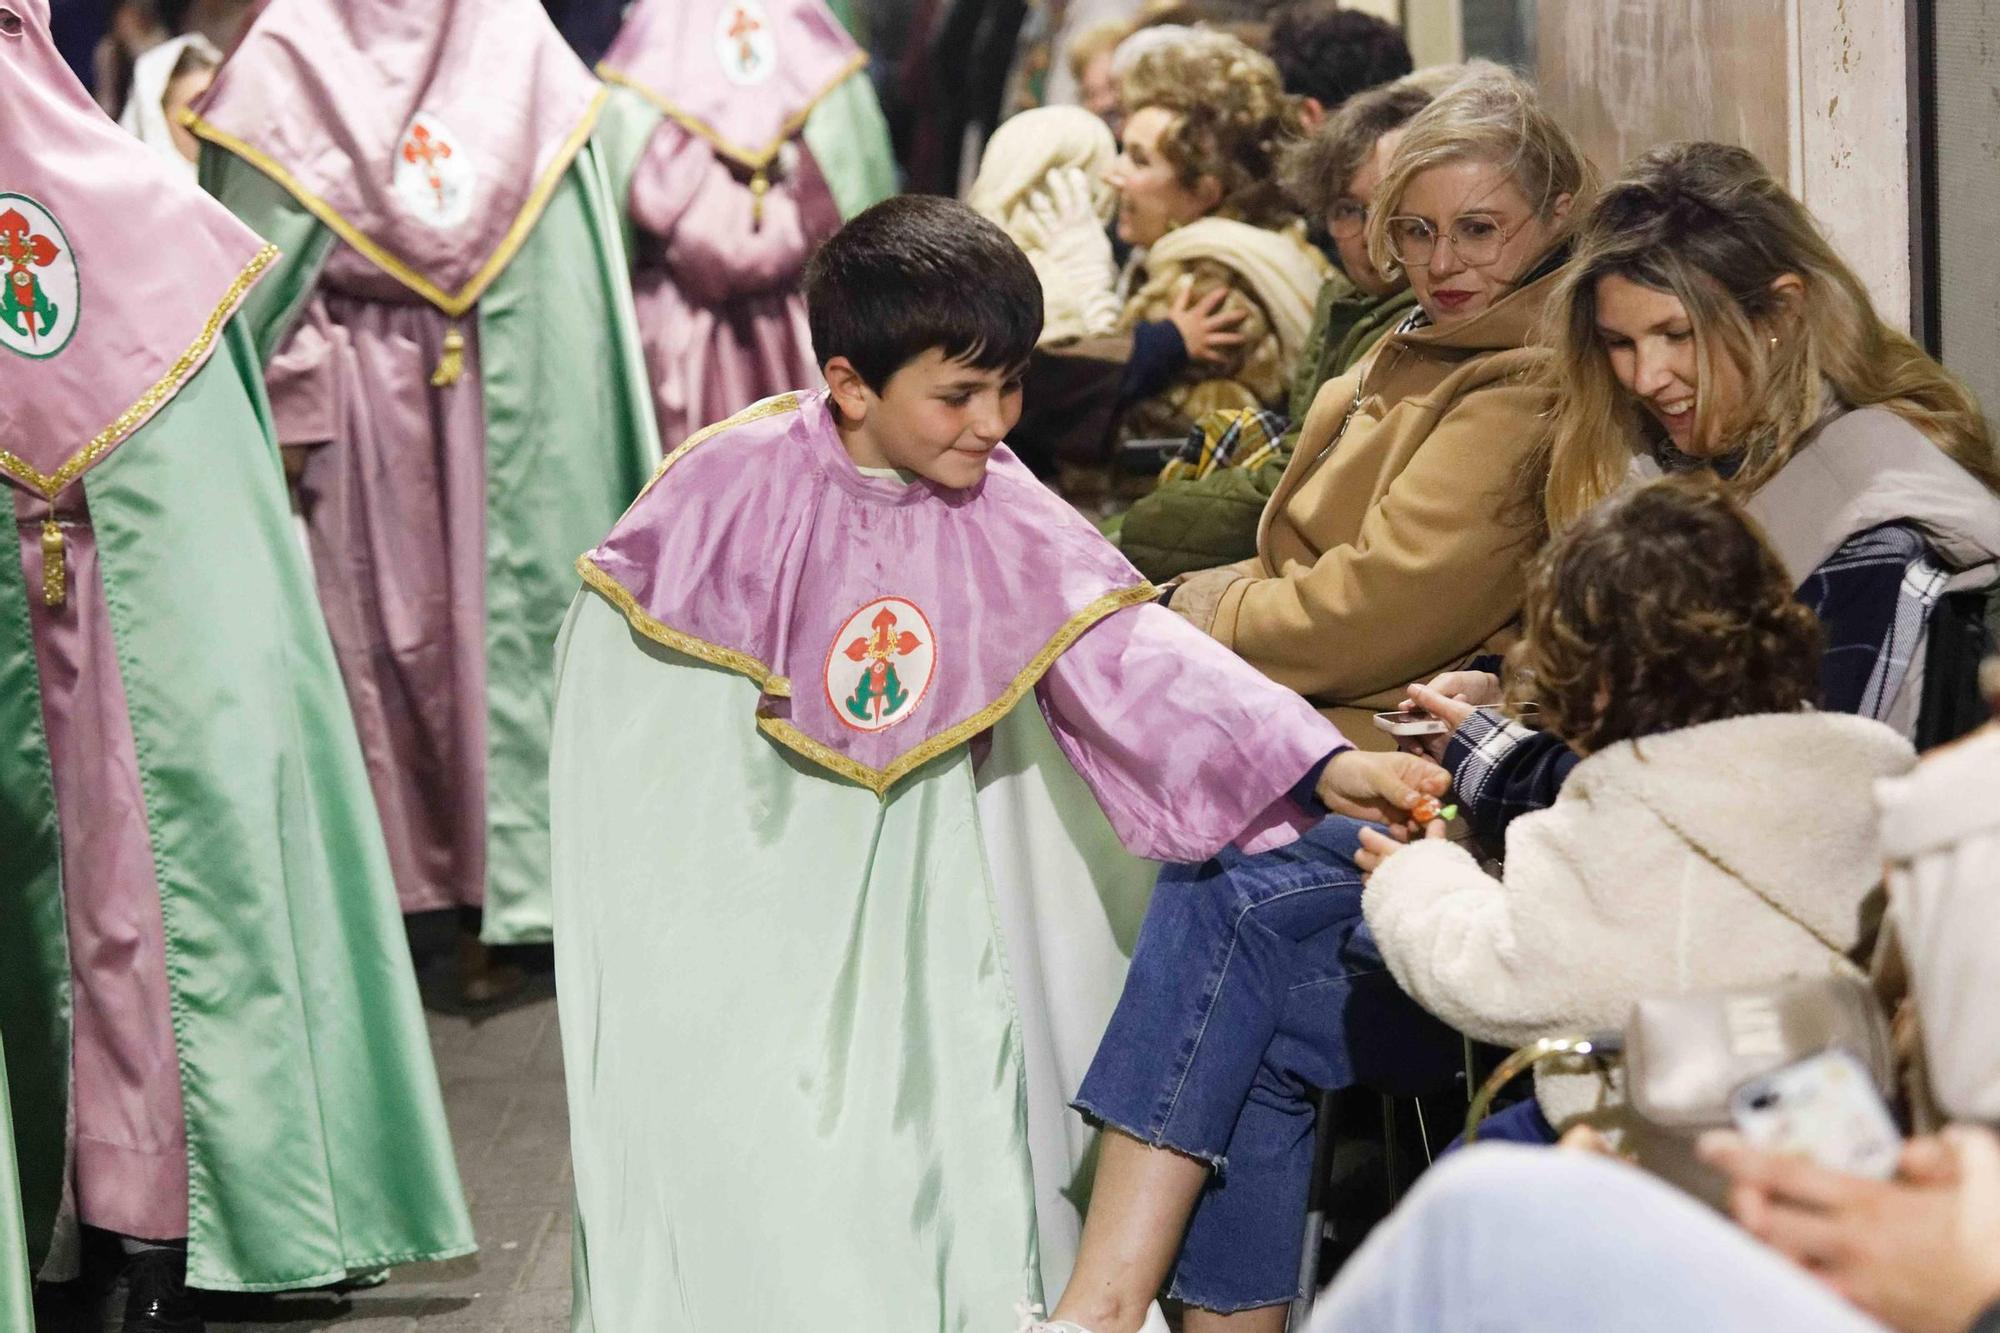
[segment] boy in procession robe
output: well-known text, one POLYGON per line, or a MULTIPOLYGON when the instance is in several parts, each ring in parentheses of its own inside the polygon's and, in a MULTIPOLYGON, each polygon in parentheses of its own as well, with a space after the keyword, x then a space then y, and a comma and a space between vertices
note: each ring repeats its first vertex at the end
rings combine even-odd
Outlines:
POLYGON ((81 1299, 82 1227, 125 1238, 132 1333, 199 1329, 182 1285, 256 1291, 320 1285, 384 1265, 465 1254, 473 1247, 387 862, 353 725, 292 526, 256 361, 238 306, 270 274, 276 254, 158 155, 108 121, 59 58, 41 0, 11 0, 0 35, 0 119, 36 131, 0 138, 0 479, 19 533, 13 558, 0 563, 0 1018, 28 1251, 53 1300, 81 1299))
MULTIPOLYGON (((569 564, 627 504, 658 457, 606 145, 640 141, 652 114, 607 92, 564 44, 536 0, 278 0, 257 17, 189 122, 202 146, 202 185, 282 252, 270 278, 244 306, 308 527, 317 586, 359 728, 405 912, 459 907, 491 945, 546 941, 549 929, 546 793, 551 647, 573 585, 569 564)), ((460 976, 470 998, 487 998, 500 984, 468 933, 460 976)))
POLYGON ((1110 1014, 1158 860, 1203 860, 1231 842, 1258 849, 1289 843, 1317 804, 1396 821, 1445 775, 1407 756, 1359 754, 1313 709, 1153 603, 1157 592, 1000 443, 1020 411, 1019 374, 1041 328, 1041 290, 1029 262, 998 228, 950 200, 905 195, 865 212, 825 245, 807 273, 812 336, 829 389, 770 399, 680 444, 610 536, 578 563, 585 581, 561 639, 551 783, 559 982, 577 1195, 575 1330, 984 1328, 1063 1284, 1077 1239, 1076 1187, 1091 1134, 1065 1108, 1110 1014))
POLYGON ((809 380, 815 373, 799 281, 808 256, 846 218, 896 191, 887 131, 864 69, 866 57, 819 0, 639 0, 598 70, 617 92, 653 108, 656 126, 622 180, 638 318, 662 439, 678 440, 755 402, 809 380))

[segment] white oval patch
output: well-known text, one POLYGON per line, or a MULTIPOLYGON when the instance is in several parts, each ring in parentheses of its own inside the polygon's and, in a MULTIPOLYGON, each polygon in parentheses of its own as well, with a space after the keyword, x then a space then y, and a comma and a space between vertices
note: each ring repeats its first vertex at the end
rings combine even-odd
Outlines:
POLYGON ((436 228, 449 228, 464 222, 472 211, 476 170, 465 144, 444 122, 432 113, 420 111, 407 127, 398 146, 391 183, 394 194, 413 215, 436 228))
POLYGON ((758 0, 736 0, 720 10, 715 36, 716 50, 725 76, 738 86, 755 86, 768 80, 777 70, 777 46, 767 12, 758 0))
POLYGON ((72 248, 58 221, 42 204, 24 194, 0 192, 0 346, 31 359, 48 359, 63 350, 77 328, 80 305, 80 275, 72 248))
POLYGON ((846 726, 865 733, 884 730, 911 715, 919 705, 934 676, 937 663, 935 637, 927 617, 912 601, 887 595, 869 602, 844 622, 830 647, 825 670, 826 697, 836 716, 846 726))

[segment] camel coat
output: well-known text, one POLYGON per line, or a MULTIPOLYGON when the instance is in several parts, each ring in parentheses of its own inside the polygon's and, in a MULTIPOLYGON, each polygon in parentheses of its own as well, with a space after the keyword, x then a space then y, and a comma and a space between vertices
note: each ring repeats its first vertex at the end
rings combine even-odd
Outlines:
POLYGON ((1365 714, 1395 706, 1404 686, 1506 646, 1519 612, 1540 523, 1529 507, 1515 503, 1521 466, 1542 428, 1552 395, 1540 379, 1550 353, 1533 343, 1540 316, 1559 275, 1552 270, 1462 323, 1389 334, 1368 359, 1318 392, 1289 465, 1262 517, 1255 559, 1191 576, 1174 598, 1174 607, 1269 676, 1314 700, 1359 745, 1390 748, 1365 714))

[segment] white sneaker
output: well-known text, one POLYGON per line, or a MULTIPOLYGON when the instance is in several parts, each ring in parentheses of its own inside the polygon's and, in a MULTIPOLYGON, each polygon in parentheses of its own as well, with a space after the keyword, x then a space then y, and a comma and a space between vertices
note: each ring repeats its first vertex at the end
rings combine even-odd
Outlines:
POLYGON ((1016 1306, 1016 1313, 1019 1320, 1016 1333, 1092 1333, 1087 1328, 1070 1321, 1046 1321, 1039 1318, 1044 1313, 1043 1306, 1024 1302, 1016 1306))
MULTIPOLYGON (((1049 1321, 1037 1319, 1044 1312, 1039 1305, 1017 1305, 1017 1314, 1021 1320, 1016 1333, 1093 1333, 1088 1329, 1069 1320, 1049 1321)), ((1158 1303, 1149 1304, 1147 1316, 1140 1333, 1169 1333, 1169 1326, 1158 1303)))

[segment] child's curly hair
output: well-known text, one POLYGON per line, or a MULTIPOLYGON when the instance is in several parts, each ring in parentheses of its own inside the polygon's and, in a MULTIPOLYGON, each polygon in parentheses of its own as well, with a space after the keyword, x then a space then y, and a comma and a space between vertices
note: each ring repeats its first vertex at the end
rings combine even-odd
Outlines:
POLYGON ((1196 30, 1148 48, 1120 75, 1120 97, 1126 116, 1150 106, 1173 112, 1175 120, 1161 136, 1160 149, 1184 185, 1191 188, 1204 176, 1214 177, 1222 189, 1217 213, 1258 226, 1280 225, 1297 214, 1279 182, 1281 152, 1302 132, 1296 100, 1285 93, 1275 63, 1240 40, 1220 32, 1196 30))
POLYGON ((1524 637, 1509 656, 1510 700, 1539 703, 1544 724, 1580 752, 1591 752, 1627 740, 1746 714, 1795 711, 1817 703, 1822 630, 1812 611, 1794 599, 1790 578, 1754 523, 1715 476, 1704 471, 1654 481, 1602 504, 1562 533, 1537 562, 1526 597, 1524 637))

